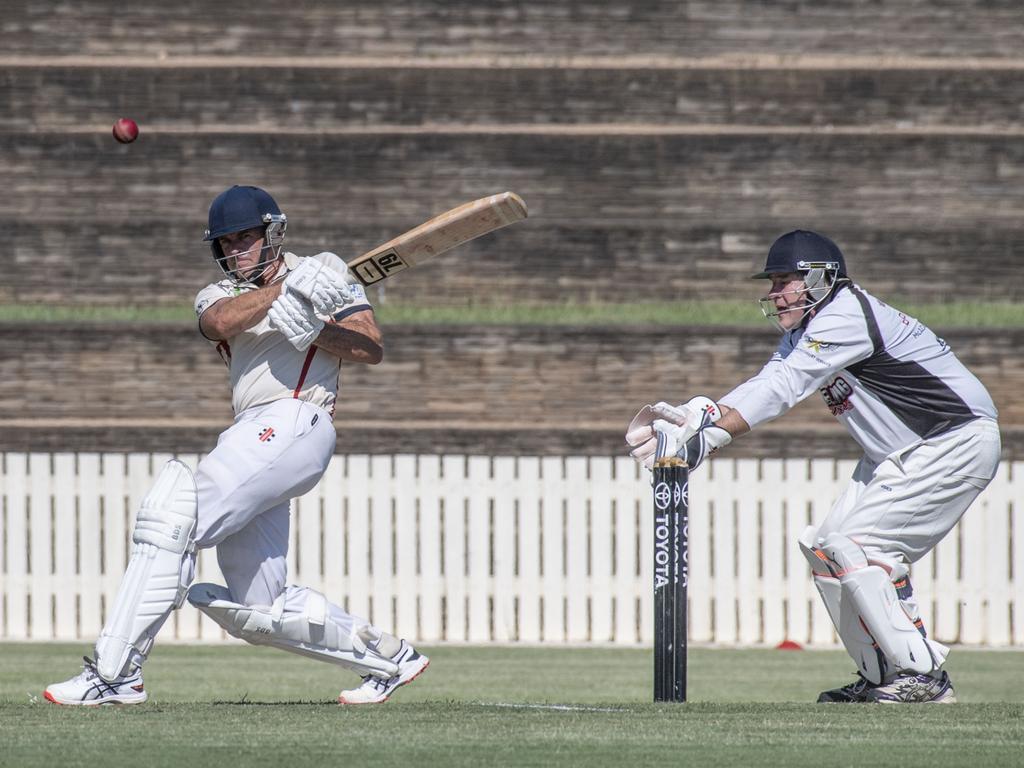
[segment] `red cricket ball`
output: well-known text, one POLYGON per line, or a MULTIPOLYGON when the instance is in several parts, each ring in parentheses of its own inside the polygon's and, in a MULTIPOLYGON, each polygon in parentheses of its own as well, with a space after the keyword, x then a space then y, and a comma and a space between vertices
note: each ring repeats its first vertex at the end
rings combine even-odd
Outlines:
POLYGON ((112 132, 114 137, 118 142, 126 144, 135 141, 139 134, 139 130, 135 121, 129 118, 120 118, 114 123, 112 132))

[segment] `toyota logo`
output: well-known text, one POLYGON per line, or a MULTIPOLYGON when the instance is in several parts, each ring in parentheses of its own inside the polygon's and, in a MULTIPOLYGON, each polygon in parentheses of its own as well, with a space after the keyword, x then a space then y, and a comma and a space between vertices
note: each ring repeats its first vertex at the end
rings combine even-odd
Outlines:
POLYGON ((663 511, 668 507, 672 499, 672 493, 669 488, 667 483, 663 482, 659 482, 655 488, 654 495, 655 505, 658 510, 663 511))
POLYGON ((676 484, 674 488, 673 499, 674 503, 678 505, 681 501, 687 508, 689 504, 688 499, 688 483, 683 485, 676 484))

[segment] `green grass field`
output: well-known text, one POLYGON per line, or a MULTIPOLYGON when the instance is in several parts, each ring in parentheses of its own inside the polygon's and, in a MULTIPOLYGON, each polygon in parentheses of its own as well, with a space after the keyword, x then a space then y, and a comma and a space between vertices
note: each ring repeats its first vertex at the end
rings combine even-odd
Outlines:
MULTIPOLYGON (((753 300, 721 301, 615 304, 574 304, 533 306, 512 304, 496 306, 432 307, 398 303, 377 305, 376 312, 382 323, 489 325, 700 325, 750 325, 770 327, 753 300)), ((0 322, 64 323, 69 322, 119 323, 194 322, 194 312, 190 306, 176 305, 148 307, 64 306, 9 304, 0 306, 0 322)), ((1024 327, 1024 302, 970 302, 918 304, 893 299, 890 303, 935 328, 1024 327)))
POLYGON ((951 706, 813 705, 818 690, 849 681, 851 665, 842 652, 691 649, 688 704, 651 704, 651 655, 641 649, 474 647, 449 646, 423 649, 433 658, 430 670, 382 706, 340 707, 334 703, 338 690, 356 680, 351 673, 268 649, 239 646, 160 646, 145 669, 150 701, 135 707, 89 708, 56 707, 41 699, 45 683, 74 674, 83 645, 0 644, 0 765, 11 766, 314 766, 360 763, 372 766, 640 766, 654 765, 739 766, 893 765, 898 766, 1020 766, 1024 737, 1024 653, 955 650, 948 665, 962 703, 951 706))

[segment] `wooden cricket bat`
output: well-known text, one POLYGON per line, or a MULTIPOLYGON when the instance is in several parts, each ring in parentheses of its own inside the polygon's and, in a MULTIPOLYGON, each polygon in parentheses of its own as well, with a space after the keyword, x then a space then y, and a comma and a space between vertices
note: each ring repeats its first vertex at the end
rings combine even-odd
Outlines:
POLYGON ((379 282, 390 276, 485 234, 526 218, 527 210, 525 203, 517 194, 507 191, 463 204, 438 215, 382 245, 347 262, 350 271, 364 285, 368 286, 379 282))

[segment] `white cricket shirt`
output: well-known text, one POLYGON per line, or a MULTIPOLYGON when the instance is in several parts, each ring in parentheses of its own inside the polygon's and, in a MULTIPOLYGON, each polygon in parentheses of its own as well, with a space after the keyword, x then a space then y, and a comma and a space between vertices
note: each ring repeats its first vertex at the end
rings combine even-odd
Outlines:
POLYGON ((759 373, 720 399, 721 404, 737 409, 752 428, 780 415, 818 390, 826 404, 871 459, 876 461, 978 418, 997 418, 997 411, 987 389, 956 357, 947 344, 921 322, 882 302, 857 285, 841 285, 832 298, 804 325, 785 333, 775 353, 759 373))
MULTIPOLYGON (((338 391, 340 359, 318 348, 314 344, 305 351, 299 352, 283 334, 271 328, 269 320, 265 317, 260 322, 232 338, 222 341, 211 340, 229 369, 233 409, 235 414, 285 398, 293 398, 313 403, 333 413, 338 391)), ((253 284, 237 285, 225 279, 199 290, 195 302, 197 319, 215 302, 257 289, 253 284)), ((334 316, 337 321, 357 312, 372 309, 362 285, 349 286, 357 300, 334 316)), ((310 257, 340 271, 345 269, 343 261, 334 253, 324 252, 310 257)), ((285 271, 278 274, 278 279, 297 266, 303 257, 284 253, 285 271)))

